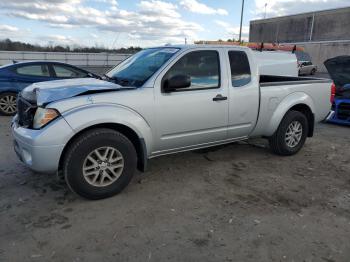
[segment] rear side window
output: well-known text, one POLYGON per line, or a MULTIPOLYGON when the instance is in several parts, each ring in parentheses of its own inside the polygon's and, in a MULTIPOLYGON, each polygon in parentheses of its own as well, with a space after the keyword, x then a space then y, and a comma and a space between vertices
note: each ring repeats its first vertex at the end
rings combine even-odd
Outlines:
POLYGON ((220 88, 220 76, 219 55, 217 51, 206 50, 204 51, 196 51, 189 53, 185 55, 177 61, 167 73, 166 78, 170 78, 176 75, 189 75, 191 78, 191 86, 182 91, 201 89, 220 88))
POLYGON ((53 65, 53 68, 55 72, 57 77, 64 78, 82 78, 87 76, 87 73, 84 72, 77 69, 66 66, 60 65, 53 65))
POLYGON ((27 66, 21 66, 16 69, 17 74, 22 75, 35 76, 50 77, 48 67, 47 65, 29 65, 27 66))
POLYGON ((241 51, 229 51, 229 57, 231 72, 231 76, 232 86, 234 87, 238 87, 243 86, 247 84, 251 81, 251 74, 249 62, 248 58, 245 52, 241 51))

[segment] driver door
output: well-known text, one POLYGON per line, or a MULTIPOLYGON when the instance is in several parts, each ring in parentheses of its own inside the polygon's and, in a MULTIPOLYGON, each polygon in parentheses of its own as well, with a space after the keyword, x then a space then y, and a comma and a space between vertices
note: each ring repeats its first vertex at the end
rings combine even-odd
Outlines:
POLYGON ((155 154, 161 154, 173 151, 184 150, 194 147, 204 146, 211 143, 227 139, 228 111, 228 90, 223 71, 219 69, 224 67, 222 56, 218 50, 205 49, 198 51, 188 51, 177 60, 170 64, 157 79, 155 85, 156 113, 156 135, 155 139, 156 143, 155 154), (171 92, 165 92, 162 87, 162 83, 172 77, 172 76, 183 75, 191 77, 191 84, 189 87, 175 90, 171 92))

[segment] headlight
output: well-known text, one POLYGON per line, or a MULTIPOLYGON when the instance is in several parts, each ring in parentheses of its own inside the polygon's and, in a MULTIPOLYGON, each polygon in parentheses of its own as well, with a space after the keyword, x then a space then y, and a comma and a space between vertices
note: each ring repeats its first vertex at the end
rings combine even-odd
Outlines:
POLYGON ((38 107, 35 114, 33 124, 33 128, 35 129, 39 129, 46 125, 50 122, 57 118, 59 115, 58 111, 54 109, 38 107))

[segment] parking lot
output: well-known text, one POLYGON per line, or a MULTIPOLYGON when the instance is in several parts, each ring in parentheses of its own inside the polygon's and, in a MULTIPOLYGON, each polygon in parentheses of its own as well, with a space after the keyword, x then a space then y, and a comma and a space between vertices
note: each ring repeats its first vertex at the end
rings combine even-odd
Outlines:
POLYGON ((76 196, 67 189, 64 183, 58 181, 55 176, 33 173, 20 163, 12 149, 12 140, 10 132, 10 118, 0 117, 0 261, 197 261, 349 261, 350 253, 350 171, 349 128, 323 124, 317 126, 314 138, 308 140, 301 152, 291 157, 282 157, 271 154, 263 139, 158 158, 150 161, 149 170, 143 174, 137 174, 130 185, 120 195, 101 201, 87 201, 76 196))

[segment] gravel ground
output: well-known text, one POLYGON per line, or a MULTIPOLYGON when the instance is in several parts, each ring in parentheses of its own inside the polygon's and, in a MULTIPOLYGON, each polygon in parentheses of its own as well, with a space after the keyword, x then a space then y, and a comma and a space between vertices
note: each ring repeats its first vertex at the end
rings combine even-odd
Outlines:
POLYGON ((151 161, 148 172, 136 175, 126 190, 119 195, 102 201, 87 201, 76 196, 53 176, 33 173, 18 161, 12 149, 12 141, 9 128, 10 118, 0 117, 0 261, 295 261, 350 261, 350 171, 349 128, 322 124, 317 126, 314 138, 308 140, 303 150, 297 155, 290 157, 279 157, 270 153, 264 140, 254 140, 247 143, 237 143, 219 147, 158 158, 151 161))

